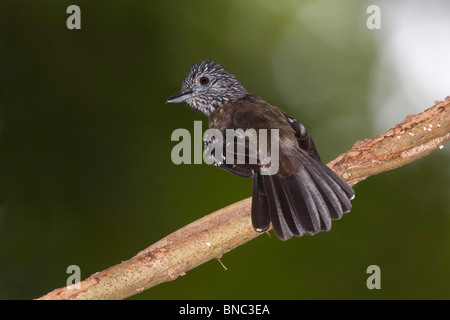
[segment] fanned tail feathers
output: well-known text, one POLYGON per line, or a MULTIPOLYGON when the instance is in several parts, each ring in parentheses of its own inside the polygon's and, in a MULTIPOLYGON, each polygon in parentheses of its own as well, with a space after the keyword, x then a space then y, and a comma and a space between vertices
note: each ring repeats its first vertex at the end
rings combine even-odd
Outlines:
POLYGON ((350 201, 354 196, 354 191, 345 181, 323 163, 304 154, 300 153, 302 166, 293 174, 288 176, 255 174, 253 178, 252 221, 255 230, 260 231, 268 230, 271 222, 277 236, 285 241, 293 236, 313 235, 321 231, 328 231, 331 227, 331 220, 340 219, 343 214, 352 210, 350 201))

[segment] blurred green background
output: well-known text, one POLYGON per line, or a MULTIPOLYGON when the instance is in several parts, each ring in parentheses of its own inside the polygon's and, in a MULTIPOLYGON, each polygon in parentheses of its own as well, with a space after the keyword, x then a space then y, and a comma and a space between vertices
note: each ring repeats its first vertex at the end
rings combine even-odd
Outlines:
MULTIPOLYGON (((179 228, 226 205, 250 196, 252 182, 206 165, 173 165, 170 156, 174 143, 170 138, 174 129, 185 128, 193 133, 193 122, 200 119, 207 128, 207 119, 183 105, 165 105, 165 98, 179 90, 185 74, 195 61, 211 58, 236 75, 249 91, 282 108, 305 124, 312 135, 324 160, 329 161, 350 148, 356 141, 383 133, 374 123, 377 106, 373 107, 373 75, 377 68, 378 46, 382 38, 381 30, 368 30, 366 25, 368 1, 84 1, 20 1, 2 0, 0 7, 0 299, 27 299, 36 298, 66 283, 66 268, 73 263, 81 267, 82 279, 131 257, 139 251, 179 228), (81 7, 81 30, 68 30, 66 9, 71 3, 81 7)), ((450 199, 449 153, 444 148, 405 167, 373 177, 355 186, 356 195, 352 212, 335 222, 330 232, 283 242, 264 235, 224 255, 222 259, 227 271, 216 261, 210 261, 174 281, 160 285, 133 297, 139 299, 381 299, 450 298, 450 199), (381 267, 381 290, 368 290, 366 268, 374 264, 381 267)), ((414 110, 408 110, 384 121, 387 130, 414 110)), ((432 99, 423 109, 433 104, 432 99)))

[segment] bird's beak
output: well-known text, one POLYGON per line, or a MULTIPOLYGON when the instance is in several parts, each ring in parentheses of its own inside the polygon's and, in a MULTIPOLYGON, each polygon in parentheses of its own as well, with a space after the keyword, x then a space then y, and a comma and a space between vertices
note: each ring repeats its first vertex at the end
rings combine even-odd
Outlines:
POLYGON ((190 90, 183 90, 167 98, 166 103, 179 103, 184 102, 189 98, 195 96, 194 91, 190 90))

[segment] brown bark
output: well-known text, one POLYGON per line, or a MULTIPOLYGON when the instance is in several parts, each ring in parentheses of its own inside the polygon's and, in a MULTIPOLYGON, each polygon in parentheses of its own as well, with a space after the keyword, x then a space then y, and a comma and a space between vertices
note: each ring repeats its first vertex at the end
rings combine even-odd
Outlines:
MULTIPOLYGON (((223 254, 260 235, 252 229, 250 216, 251 198, 247 198, 201 218, 171 234, 140 252, 130 259, 93 275, 81 282, 79 289, 59 288, 38 299, 122 299, 133 295, 161 283, 173 280, 199 265, 214 258, 220 258, 223 254)), ((442 146, 450 137, 450 96, 444 101, 439 101, 432 107, 417 115, 411 115, 384 134, 374 138, 356 142, 352 148, 327 165, 353 185, 373 175, 399 167, 415 160, 442 146)))

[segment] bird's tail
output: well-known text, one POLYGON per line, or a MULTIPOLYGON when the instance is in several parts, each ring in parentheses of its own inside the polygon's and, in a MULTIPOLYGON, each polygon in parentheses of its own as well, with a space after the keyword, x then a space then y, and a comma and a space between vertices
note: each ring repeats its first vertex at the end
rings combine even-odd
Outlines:
POLYGON ((323 163, 304 154, 301 154, 302 159, 300 168, 293 175, 263 175, 257 174, 253 175, 252 222, 255 230, 260 231, 268 230, 271 222, 277 236, 282 240, 286 240, 294 236, 313 235, 321 231, 328 231, 331 227, 331 220, 340 219, 343 214, 352 210, 350 200, 354 198, 354 191, 345 181, 323 163))

